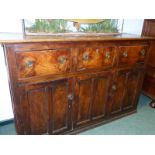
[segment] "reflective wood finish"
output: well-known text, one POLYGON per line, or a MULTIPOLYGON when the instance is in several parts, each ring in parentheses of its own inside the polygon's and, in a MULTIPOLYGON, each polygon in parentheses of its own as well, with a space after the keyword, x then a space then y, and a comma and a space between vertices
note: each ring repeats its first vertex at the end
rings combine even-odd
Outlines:
POLYGON ((143 79, 148 52, 149 41, 144 39, 136 39, 130 38, 122 40, 99 40, 83 41, 85 40, 78 41, 50 42, 10 43, 4 44, 5 48, 6 61, 8 66, 10 85, 16 128, 18 134, 64 134, 75 133, 99 124, 104 123, 119 117, 135 112, 143 79))
POLYGON ((71 71, 70 70, 72 65, 71 62, 70 57, 71 59, 71 53, 70 49, 62 49, 58 50, 52 50, 27 52, 16 52, 16 61, 18 69, 18 76, 19 78, 23 78, 37 76, 52 74, 60 74, 71 71))
POLYGON ((120 46, 119 49, 119 61, 118 65, 121 66, 132 65, 144 63, 145 58, 147 53, 146 54, 147 50, 146 48, 148 47, 142 46, 120 46))
POLYGON ((78 54, 77 66, 77 70, 83 70, 97 68, 112 67, 114 63, 115 53, 115 49, 116 51, 115 47, 106 47, 102 48, 85 48, 79 49, 78 54))

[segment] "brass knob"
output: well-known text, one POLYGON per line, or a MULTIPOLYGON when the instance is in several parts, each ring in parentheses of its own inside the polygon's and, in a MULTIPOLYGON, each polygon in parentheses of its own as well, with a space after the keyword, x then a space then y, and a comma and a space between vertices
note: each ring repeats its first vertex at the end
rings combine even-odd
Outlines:
POLYGON ((25 66, 29 68, 33 67, 34 62, 30 60, 26 62, 25 65, 25 66))
POLYGON ((68 100, 73 100, 74 97, 73 94, 69 94, 68 96, 68 100))
POLYGON ((144 49, 140 51, 141 55, 144 56, 145 56, 145 50, 144 49))
POLYGON ((115 84, 112 86, 112 90, 115 91, 117 90, 117 88, 115 84))
POLYGON ((106 59, 110 59, 111 55, 110 57, 110 52, 106 52, 105 57, 106 59))
POLYGON ((128 57, 128 52, 126 51, 124 51, 123 54, 124 57, 128 57))
POLYGON ((66 62, 67 58, 64 56, 60 56, 58 59, 59 63, 64 64, 66 62))
POLYGON ((89 53, 84 53, 83 56, 83 60, 88 61, 89 59, 89 53))

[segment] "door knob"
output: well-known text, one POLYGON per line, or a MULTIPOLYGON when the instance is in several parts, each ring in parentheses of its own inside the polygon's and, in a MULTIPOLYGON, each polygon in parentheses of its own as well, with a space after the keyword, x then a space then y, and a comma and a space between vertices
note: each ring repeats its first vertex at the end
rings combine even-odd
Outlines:
POLYGON ((144 56, 145 56, 145 50, 144 49, 140 51, 141 55, 144 56))
POLYGON ((73 94, 69 94, 68 96, 68 100, 73 100, 74 97, 73 94))
POLYGON ((112 86, 112 90, 115 91, 117 90, 117 88, 115 84, 112 86))
POLYGON ((89 58, 89 53, 84 53, 83 56, 83 60, 87 61, 89 58))
POLYGON ((128 52, 126 51, 124 51, 123 54, 124 57, 128 57, 128 52))

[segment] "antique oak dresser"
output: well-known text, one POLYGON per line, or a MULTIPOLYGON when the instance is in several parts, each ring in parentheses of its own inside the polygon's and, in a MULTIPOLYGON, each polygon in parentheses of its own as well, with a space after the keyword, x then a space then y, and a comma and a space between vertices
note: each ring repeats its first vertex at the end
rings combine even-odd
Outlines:
POLYGON ((32 37, 30 36, 22 39, 8 40, 1 41, 2 46, 3 45, 9 77, 9 81, 16 128, 17 134, 74 134, 85 130, 108 122, 136 112, 137 103, 139 98, 144 76, 146 63, 149 52, 149 47, 150 41, 154 38, 148 37, 141 37, 133 35, 123 34, 113 36, 98 35, 94 36, 72 36, 32 37))

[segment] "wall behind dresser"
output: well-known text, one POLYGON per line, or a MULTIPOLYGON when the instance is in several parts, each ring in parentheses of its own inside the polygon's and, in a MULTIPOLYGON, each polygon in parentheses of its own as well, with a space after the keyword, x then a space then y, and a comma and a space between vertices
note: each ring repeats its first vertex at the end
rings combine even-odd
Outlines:
POLYGON ((4 55, 2 46, 0 46, 0 121, 6 120, 12 118, 13 118, 13 114, 11 104, 10 91, 9 93, 8 77, 7 72, 5 64, 4 55))

